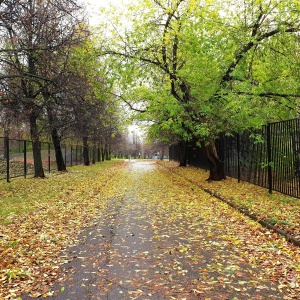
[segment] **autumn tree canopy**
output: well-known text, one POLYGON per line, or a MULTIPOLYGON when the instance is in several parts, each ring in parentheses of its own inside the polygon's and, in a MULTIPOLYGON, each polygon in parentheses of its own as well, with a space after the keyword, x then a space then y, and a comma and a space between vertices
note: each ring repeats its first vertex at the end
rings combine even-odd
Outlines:
MULTIPOLYGON (((47 110, 48 115, 52 113, 55 96, 61 92, 58 86, 58 81, 66 71, 66 67, 71 47, 81 41, 85 36, 81 27, 84 16, 82 8, 75 2, 67 0, 36 1, 34 0, 18 1, 4 0, 1 4, 0 32, 1 38, 1 55, 0 59, 1 67, 1 76, 2 104, 10 107, 10 109, 16 111, 28 119, 30 126, 30 131, 33 147, 35 177, 44 177, 41 157, 39 121, 47 110)), ((55 124, 51 124, 52 129, 55 124)))
POLYGON ((116 108, 111 109, 108 101, 111 97, 110 86, 105 77, 105 72, 108 68, 98 59, 91 45, 91 37, 85 10, 79 1, 65 0, 30 0, 23 1, 5 0, 1 2, 0 13, 0 80, 1 118, 11 119, 11 116, 27 121, 30 127, 30 134, 33 145, 34 164, 36 177, 44 177, 41 155, 40 140, 42 135, 51 137, 54 145, 58 170, 62 171, 66 170, 60 144, 62 138, 68 137, 74 141, 82 141, 85 145, 85 163, 89 164, 87 153, 88 141, 96 143, 96 139, 101 135, 106 137, 111 120, 115 118, 116 108), (109 122, 106 121, 109 114, 109 122), (110 114, 106 113, 110 110, 110 114))
POLYGON ((164 0, 128 1, 122 6, 100 11, 100 21, 92 36, 86 22, 84 9, 75 1, 64 0, 38 1, 26 1, 2 0, 1 5, 0 33, 1 37, 0 67, 1 102, 4 109, 28 120, 35 153, 35 176, 43 176, 39 145, 41 119, 49 129, 59 160, 59 145, 62 132, 70 132, 72 126, 85 142, 99 136, 107 141, 116 133, 115 129, 121 109, 125 115, 130 110, 136 113, 134 117, 147 123, 150 137, 166 143, 178 142, 181 146, 181 165, 186 165, 185 152, 186 142, 193 140, 205 150, 211 163, 210 179, 224 179, 223 167, 215 147, 215 141, 221 133, 239 132, 252 128, 257 128, 269 121, 296 117, 299 109, 299 39, 300 23, 299 19, 300 5, 298 0, 253 0, 249 1, 209 0, 164 0), (127 105, 125 109, 116 104, 117 98, 127 105))
POLYGON ((182 157, 181 165, 185 164, 184 150, 186 141, 195 140, 206 150, 211 163, 211 179, 224 179, 221 163, 216 152, 214 141, 219 134, 233 131, 240 132, 249 128, 257 128, 269 121, 291 118, 297 116, 299 105, 299 75, 300 59, 299 55, 300 7, 299 1, 262 0, 242 1, 213 0, 207 1, 185 0, 149 0, 147 1, 132 1, 121 10, 113 9, 105 12, 107 21, 99 26, 103 30, 98 38, 102 55, 109 55, 115 70, 115 79, 122 95, 132 109, 141 113, 136 117, 151 122, 150 131, 152 136, 175 142, 182 142, 182 157))

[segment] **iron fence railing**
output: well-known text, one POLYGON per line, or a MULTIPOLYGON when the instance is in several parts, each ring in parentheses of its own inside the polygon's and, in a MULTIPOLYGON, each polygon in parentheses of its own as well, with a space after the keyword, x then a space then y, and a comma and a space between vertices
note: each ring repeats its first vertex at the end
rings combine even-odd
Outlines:
MULTIPOLYGON (((295 197, 300 198, 300 119, 293 119, 293 120, 271 123, 259 130, 251 132, 246 132, 229 136, 222 135, 216 142, 219 158, 223 161, 226 175, 238 179, 238 181, 246 181, 269 189, 269 192, 276 191, 295 197)), ((187 164, 201 168, 209 169, 209 163, 204 151, 193 143, 187 143, 186 151, 187 155, 187 164)), ((179 145, 172 145, 170 148, 170 158, 175 161, 178 160, 179 145)))
MULTIPOLYGON (((33 158, 32 145, 31 141, 5 138, 0 136, 0 180, 5 180, 9 181, 12 178, 34 175, 34 162, 33 158)), ((83 164, 83 146, 77 145, 65 145, 61 145, 65 163, 67 167, 83 164)), ((41 142, 41 146, 42 160, 44 171, 49 172, 49 173, 57 170, 56 158, 53 144, 48 142, 41 142)), ((92 161, 100 161, 99 150, 94 148, 89 148, 89 156, 92 161)))

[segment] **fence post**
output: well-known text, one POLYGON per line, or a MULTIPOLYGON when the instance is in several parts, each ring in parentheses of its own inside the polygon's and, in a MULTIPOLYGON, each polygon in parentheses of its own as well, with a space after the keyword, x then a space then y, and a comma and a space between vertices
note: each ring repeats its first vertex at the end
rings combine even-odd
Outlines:
POLYGON ((72 168, 73 156, 73 146, 71 146, 70 148, 71 154, 70 161, 70 165, 72 168))
POLYGON ((67 168, 67 145, 66 144, 64 145, 65 153, 64 157, 65 161, 65 165, 67 168))
POLYGON ((267 151, 268 169, 268 180, 269 194, 272 194, 272 184, 273 186, 272 169, 271 163, 272 159, 271 144, 271 130, 269 122, 267 125, 267 151))
POLYGON ((78 150, 78 145, 76 145, 76 153, 75 151, 76 157, 76 162, 75 164, 77 167, 78 163, 78 156, 77 158, 78 154, 77 156, 78 150))
POLYGON ((50 174, 51 170, 51 154, 50 143, 48 143, 48 171, 50 174))
POLYGON ((6 177, 8 183, 10 179, 10 170, 9 159, 10 161, 9 154, 9 138, 7 137, 6 136, 4 140, 6 153, 5 152, 6 158, 6 174, 7 176, 6 177))
POLYGON ((23 146, 24 162, 24 178, 26 178, 27 172, 27 149, 26 140, 23 141, 23 146))
POLYGON ((240 183, 241 177, 240 159, 240 136, 237 132, 237 152, 238 168, 238 183, 240 183))

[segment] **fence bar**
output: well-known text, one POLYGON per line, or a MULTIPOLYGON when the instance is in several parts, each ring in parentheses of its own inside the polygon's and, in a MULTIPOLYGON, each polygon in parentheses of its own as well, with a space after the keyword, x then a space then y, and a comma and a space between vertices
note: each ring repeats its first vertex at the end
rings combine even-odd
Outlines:
POLYGON ((281 142, 282 140, 285 136, 281 123, 277 123, 275 124, 276 128, 272 131, 275 131, 271 133, 276 134, 276 136, 274 136, 272 140, 274 147, 273 159, 275 171, 274 178, 273 182, 274 188, 282 188, 281 183, 279 180, 280 177, 284 179, 285 173, 283 169, 282 162, 284 158, 285 150, 284 152, 284 147, 281 142))
POLYGON ((51 154, 50 150, 51 151, 50 147, 50 143, 48 143, 48 171, 50 174, 51 170, 51 155, 50 152, 51 154))
POLYGON ((10 180, 10 162, 9 151, 10 153, 9 148, 9 138, 7 137, 5 137, 4 141, 6 153, 5 152, 6 158, 6 172, 7 174, 6 179, 8 183, 10 180))
POLYGON ((71 151, 70 164, 72 168, 73 156, 73 146, 71 146, 71 151))
MULTIPOLYGON (((30 144, 28 144, 33 142, 26 140, 21 140, 11 139, 7 137, 0 137, 1 144, 0 145, 0 158, 2 162, 3 166, 2 172, 0 174, 0 180, 5 180, 9 183, 12 178, 21 177, 27 178, 31 172, 34 165, 34 158, 31 163, 32 157, 32 148, 30 144)), ((64 157, 66 165, 71 166, 77 165, 82 163, 83 159, 82 154, 82 147, 78 146, 69 146, 69 148, 65 145, 64 157)), ((40 146, 44 144, 41 155, 42 153, 43 166, 44 170, 48 170, 50 174, 52 168, 54 169, 53 151, 52 144, 48 142, 40 142, 40 146)), ((95 147, 89 149, 89 157, 94 163, 96 159, 98 149, 98 159, 100 160, 101 157, 99 151, 100 150, 95 147)))
MULTIPOLYGON (((220 157, 224 157, 224 164, 226 175, 237 179, 239 181, 246 181, 266 188, 270 194, 275 191, 294 197, 300 198, 300 119, 283 121, 272 123, 262 127, 261 130, 255 130, 237 134, 234 138, 227 136, 221 135, 217 141, 220 157)), ((207 158, 204 152, 192 142, 188 144, 186 153, 189 165, 202 168, 206 170, 207 158)), ((170 160, 179 161, 179 156, 180 144, 172 144, 169 149, 170 160)))
POLYGON ((241 135, 237 134, 237 156, 238 172, 238 182, 239 184, 241 180, 241 176, 240 161, 240 136, 241 135))
POLYGON ((26 140, 24 140, 23 143, 23 150, 24 158, 23 156, 24 160, 24 178, 26 178, 27 174, 27 149, 26 140))
POLYGON ((65 149, 65 156, 64 154, 65 162, 65 167, 67 167, 67 147, 68 146, 64 145, 65 149))
POLYGON ((77 161, 78 157, 77 156, 78 148, 76 144, 76 153, 75 151, 76 159, 75 164, 78 165, 78 159, 77 161))
POLYGON ((297 122, 296 121, 295 139, 294 154, 295 166, 295 170, 294 175, 296 178, 297 192, 297 197, 300 197, 300 120, 296 120, 297 122))
POLYGON ((268 170, 268 180, 269 194, 272 194, 272 185, 273 181, 272 174, 272 168, 271 161, 272 163, 271 140, 271 135, 270 124, 267 124, 267 146, 268 170))

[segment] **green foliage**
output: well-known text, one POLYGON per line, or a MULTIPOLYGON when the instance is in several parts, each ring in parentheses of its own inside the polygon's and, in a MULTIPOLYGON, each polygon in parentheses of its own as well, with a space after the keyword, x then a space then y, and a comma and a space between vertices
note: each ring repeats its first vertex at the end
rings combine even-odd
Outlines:
POLYGON ((278 0, 248 2, 215 0, 200 4, 197 0, 175 1, 140 1, 122 12, 115 10, 105 11, 106 16, 114 26, 101 24, 108 32, 109 42, 99 36, 102 52, 110 55, 110 65, 114 67, 114 79, 115 85, 123 96, 130 101, 130 106, 143 111, 137 118, 151 123, 150 136, 172 140, 188 140, 192 138, 205 141, 213 138, 221 132, 240 131, 259 127, 267 122, 296 117, 299 102, 300 46, 298 33, 300 29, 299 14, 299 2, 292 0, 282 2, 278 0))

